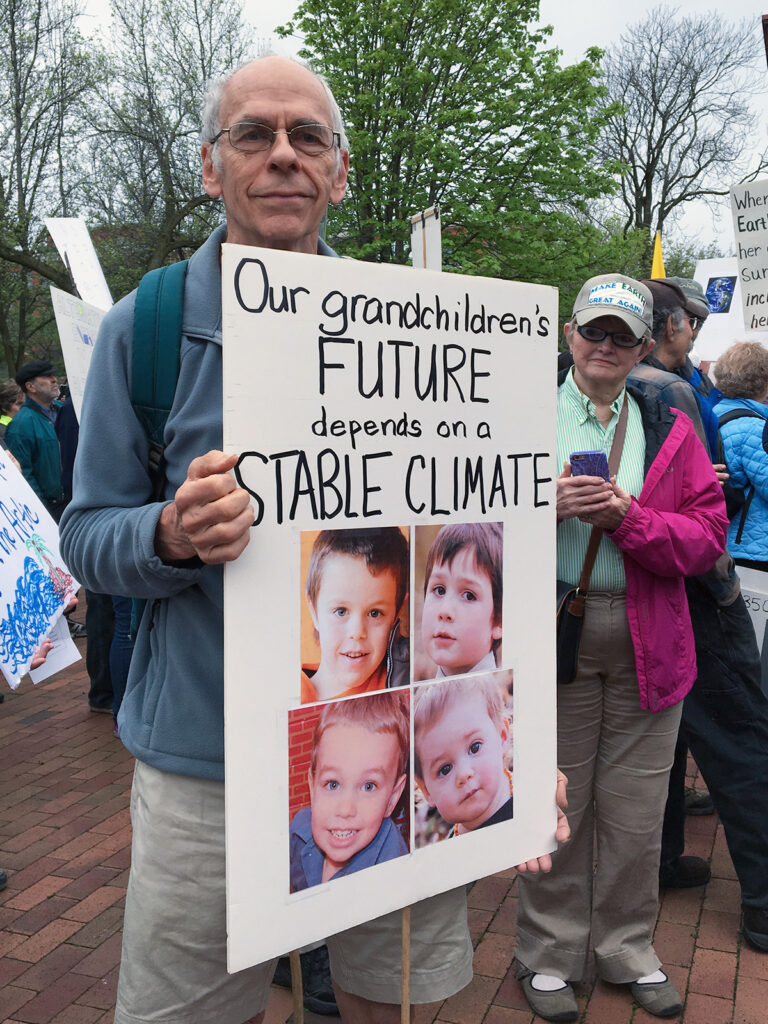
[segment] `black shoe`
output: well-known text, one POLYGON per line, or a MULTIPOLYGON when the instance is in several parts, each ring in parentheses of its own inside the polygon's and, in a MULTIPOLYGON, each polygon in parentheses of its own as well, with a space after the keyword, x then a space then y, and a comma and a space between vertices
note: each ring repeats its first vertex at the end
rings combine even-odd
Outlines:
POLYGON ((768 952, 768 910, 762 908, 742 906, 742 932, 750 946, 761 952, 768 952))
POLYGON ((0 892, 7 887, 8 881, 8 876, 6 871, 0 869, 0 892))
POLYGON ((711 815, 715 813, 715 807, 709 792, 690 789, 686 791, 685 800, 685 811, 686 815, 699 816, 711 815))
POLYGON ((113 709, 112 705, 105 706, 101 706, 95 705, 89 703, 89 711, 100 714, 106 714, 113 715, 113 709))
POLYGON ((659 882, 660 888, 676 888, 681 889, 702 886, 708 883, 711 878, 711 872, 709 866, 705 860, 699 857, 689 856, 679 856, 677 860, 667 865, 661 865, 659 873, 659 882))
POLYGON ((1 689, 0 692, 0 703, 3 703, 5 698, 5 696, 1 689))
MULTIPOLYGON (((339 1012, 332 986, 327 947, 323 945, 300 955, 303 992, 303 1004, 306 1009, 319 1015, 338 1016, 339 1012)), ((291 989, 290 960, 287 956, 279 959, 272 983, 285 988, 291 989)))
POLYGON ((73 639, 80 639, 87 638, 87 631, 85 625, 73 620, 68 620, 70 636, 73 639))

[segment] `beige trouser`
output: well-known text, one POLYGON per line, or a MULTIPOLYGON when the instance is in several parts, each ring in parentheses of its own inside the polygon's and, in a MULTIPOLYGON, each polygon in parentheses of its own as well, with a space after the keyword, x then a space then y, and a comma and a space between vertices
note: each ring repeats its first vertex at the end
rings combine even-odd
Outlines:
MULTIPOLYGON (((274 960, 233 974, 226 974, 224 783, 173 775, 136 762, 131 801, 133 835, 131 871, 126 899, 122 955, 114 1024, 239 1024, 264 1009, 275 964, 274 960)), ((411 1000, 415 1003, 443 1000, 471 982, 473 952, 467 922, 466 891, 461 887, 414 904, 411 909, 411 1000)), ((344 991, 373 1001, 399 1003, 401 987, 401 913, 396 912, 327 938, 333 977, 344 991)), ((267 928, 270 922, 254 912, 253 929, 267 928)), ((258 849, 254 849, 254 871, 258 871, 258 849)))
POLYGON ((634 654, 627 622, 625 596, 590 594, 587 602, 578 673, 573 683, 558 688, 558 764, 568 777, 568 817, 572 832, 571 840, 555 853, 551 875, 520 876, 516 952, 517 961, 535 971, 574 981, 582 978, 589 949, 594 949, 599 977, 613 983, 626 983, 653 972, 661 965, 651 943, 658 909, 658 877, 661 827, 682 704, 654 714, 640 708, 634 654))

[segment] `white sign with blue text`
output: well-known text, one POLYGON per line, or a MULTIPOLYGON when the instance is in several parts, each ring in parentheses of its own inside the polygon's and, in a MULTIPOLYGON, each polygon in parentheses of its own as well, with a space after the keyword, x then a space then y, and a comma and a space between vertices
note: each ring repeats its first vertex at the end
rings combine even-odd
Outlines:
POLYGON ((15 689, 30 667, 33 656, 48 633, 70 603, 79 588, 79 584, 69 572, 59 552, 58 530, 55 522, 4 450, 0 450, 0 670, 11 688, 15 689))

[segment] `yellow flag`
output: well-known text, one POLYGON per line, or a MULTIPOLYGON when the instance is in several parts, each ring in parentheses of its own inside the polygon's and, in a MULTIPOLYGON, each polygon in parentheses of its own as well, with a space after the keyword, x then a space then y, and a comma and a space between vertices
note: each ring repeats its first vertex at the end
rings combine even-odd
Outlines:
POLYGON ((666 276, 662 253, 661 237, 660 232, 657 231, 655 236, 653 254, 651 273, 651 278, 665 278, 666 276))

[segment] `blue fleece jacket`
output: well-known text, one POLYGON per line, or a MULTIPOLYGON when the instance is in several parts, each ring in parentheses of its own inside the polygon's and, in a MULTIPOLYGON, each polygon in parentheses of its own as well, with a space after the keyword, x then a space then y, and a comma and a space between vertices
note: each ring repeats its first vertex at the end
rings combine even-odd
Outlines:
MULTIPOLYGON (((152 502, 148 462, 148 442, 131 406, 131 356, 135 291, 116 304, 102 322, 90 367, 82 412, 72 500, 61 522, 61 550, 72 572, 90 589, 102 593, 149 599, 138 634, 125 695, 118 718, 121 740, 135 757, 162 771, 222 781, 224 774, 223 676, 223 574, 221 566, 178 567, 164 564, 154 552, 154 536, 160 515, 186 477, 188 466, 195 457, 222 446, 222 345, 220 248, 227 231, 222 225, 191 258, 185 286, 179 379, 165 430, 167 474, 164 502, 152 502)), ((321 240, 318 251, 324 255, 335 255, 321 240)))
POLYGON ((768 456, 762 446, 762 437, 768 410, 765 405, 750 399, 730 399, 724 398, 714 408, 715 415, 719 417, 733 409, 744 409, 758 414, 760 418, 745 416, 729 421, 721 426, 724 454, 732 485, 742 488, 754 487, 754 492, 740 537, 737 541, 742 517, 740 510, 730 522, 727 547, 733 557, 755 561, 768 561, 768 456))

